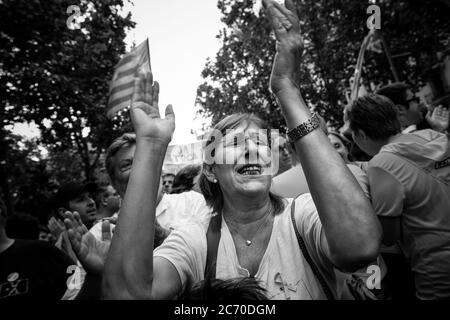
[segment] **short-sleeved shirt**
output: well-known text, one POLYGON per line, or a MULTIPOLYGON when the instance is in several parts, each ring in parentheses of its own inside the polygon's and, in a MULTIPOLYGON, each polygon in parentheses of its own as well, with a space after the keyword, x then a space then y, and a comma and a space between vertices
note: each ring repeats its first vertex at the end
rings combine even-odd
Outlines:
POLYGON ((211 208, 208 207, 202 194, 194 191, 189 191, 178 194, 165 194, 158 205, 156 211, 156 218, 162 227, 174 229, 181 227, 193 220, 197 220, 201 222, 207 221, 210 217, 211 208))
POLYGON ((448 140, 445 136, 431 130, 425 130, 400 136, 389 144, 383 147, 380 151, 369 163, 368 174, 372 197, 372 203, 377 214, 384 217, 401 217, 401 228, 400 243, 415 275, 415 280, 418 297, 424 299, 449 298, 450 294, 450 162, 448 146, 448 140))
MULTIPOLYGON (((299 246, 292 223, 290 215, 291 206, 293 199, 289 199, 285 210, 274 218, 272 233, 267 248, 255 277, 260 279, 265 285, 270 299, 279 300, 299 299, 303 300, 320 299, 327 299, 318 281, 304 257, 299 246)), ((165 258, 174 265, 180 277, 183 288, 204 279, 207 250, 207 244, 206 235, 209 222, 207 223, 196 223, 172 232, 163 244, 154 251, 154 256, 165 258)), ((315 262, 335 296, 337 296, 336 280, 333 266, 329 257, 329 250, 323 232, 316 208, 309 193, 296 198, 295 217, 298 229, 304 240, 310 255, 315 262)), ((226 279, 249 276, 249 271, 240 266, 232 236, 224 219, 222 217, 221 237, 218 248, 216 270, 216 277, 220 279, 226 279)))
MULTIPOLYGON (((175 229, 181 227, 194 221, 204 222, 209 220, 211 209, 208 207, 202 194, 194 191, 189 191, 178 194, 164 194, 156 209, 156 217, 161 226, 167 229, 175 229)), ((102 222, 100 221, 89 230, 97 240, 102 240, 102 222)), ((111 224, 111 233, 116 226, 112 225, 111 224)))
MULTIPOLYGON (((292 168, 273 178, 273 180, 271 188, 271 192, 285 198, 295 198, 301 194, 308 193, 310 192, 304 172, 301 165, 298 165, 292 168)), ((370 193, 367 175, 360 167, 352 163, 347 164, 347 166, 350 171, 354 176, 366 196, 366 197, 370 199, 370 193)))
POLYGON ((63 252, 52 245, 42 241, 26 240, 15 240, 13 244, 4 251, 0 253, 0 300, 33 299, 57 300, 62 298, 67 288, 67 280, 70 275, 68 267, 75 263, 63 252))

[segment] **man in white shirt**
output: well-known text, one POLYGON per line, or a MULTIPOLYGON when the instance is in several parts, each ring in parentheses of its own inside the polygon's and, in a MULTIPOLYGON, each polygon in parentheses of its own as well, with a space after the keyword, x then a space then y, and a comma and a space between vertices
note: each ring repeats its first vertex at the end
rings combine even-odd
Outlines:
MULTIPOLYGON (((185 192, 180 194, 164 194, 161 182, 158 192, 158 204, 156 209, 155 242, 155 248, 161 244, 173 229, 177 229, 190 223, 198 221, 202 223, 209 220, 210 210, 207 206, 202 194, 194 191, 185 192)), ((84 268, 90 276, 101 276, 104 262, 109 249, 110 242, 115 226, 114 224, 118 217, 120 211, 109 218, 103 219, 92 227, 87 234, 83 235, 83 241, 92 252, 88 252, 82 257, 75 252, 84 268), (96 256, 96 264, 90 265, 86 265, 89 254, 96 256), (107 223, 107 228, 105 229, 104 221, 111 221, 111 224, 107 223), (93 241, 92 236, 97 239, 93 241)), ((136 138, 134 133, 126 133, 115 140, 108 149, 105 163, 112 185, 117 191, 122 199, 124 197, 132 165, 136 143, 136 138)), ((73 299, 78 294, 78 290, 73 290, 71 294, 66 296, 64 299, 73 299)), ((83 278, 81 278, 79 283, 83 284, 83 278)))
MULTIPOLYGON (((156 224, 155 247, 163 242, 171 230, 183 225, 190 220, 198 220, 202 221, 208 217, 210 210, 207 206, 203 196, 199 193, 192 191, 179 194, 164 194, 161 182, 158 194, 158 204, 156 210, 157 223, 156 224)), ((105 162, 107 171, 113 186, 122 198, 125 193, 133 161, 134 154, 136 147, 136 136, 132 133, 126 133, 112 142, 108 149, 105 162)), ((102 232, 101 221, 89 230, 98 240, 102 240, 102 232)))

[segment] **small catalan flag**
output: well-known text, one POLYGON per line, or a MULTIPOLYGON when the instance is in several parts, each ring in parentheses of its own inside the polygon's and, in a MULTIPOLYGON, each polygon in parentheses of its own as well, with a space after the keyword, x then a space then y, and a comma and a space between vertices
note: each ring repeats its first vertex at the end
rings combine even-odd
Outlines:
POLYGON ((151 70, 148 37, 146 40, 136 47, 131 50, 127 55, 126 53, 115 67, 114 75, 110 83, 108 104, 106 110, 107 118, 113 118, 116 112, 127 107, 131 104, 131 100, 133 92, 135 75, 141 70, 150 72, 151 70))

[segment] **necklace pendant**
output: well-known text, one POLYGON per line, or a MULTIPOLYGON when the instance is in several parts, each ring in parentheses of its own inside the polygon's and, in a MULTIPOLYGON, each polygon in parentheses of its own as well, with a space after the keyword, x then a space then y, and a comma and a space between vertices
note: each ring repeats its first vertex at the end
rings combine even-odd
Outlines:
POLYGON ((252 242, 251 240, 246 240, 246 245, 249 246, 253 243, 252 242))

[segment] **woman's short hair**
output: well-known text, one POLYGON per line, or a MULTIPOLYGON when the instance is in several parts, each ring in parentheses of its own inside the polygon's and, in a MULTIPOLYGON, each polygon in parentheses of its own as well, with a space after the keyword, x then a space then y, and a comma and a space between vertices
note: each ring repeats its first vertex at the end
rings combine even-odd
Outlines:
MULTIPOLYGON (((205 154, 208 149, 207 147, 213 143, 215 138, 214 133, 218 131, 225 137, 227 130, 235 129, 243 124, 248 128, 252 124, 256 125, 259 129, 267 130, 269 145, 271 148, 270 139, 270 128, 268 124, 256 115, 248 113, 236 113, 226 117, 216 124, 207 138, 205 146, 205 154)), ((205 198, 206 202, 213 210, 213 212, 221 213, 224 205, 224 197, 219 183, 213 183, 208 180, 204 172, 208 164, 204 161, 199 181, 200 188, 205 198)), ((285 209, 285 204, 282 198, 270 192, 268 193, 276 214, 280 213, 285 209)))

